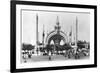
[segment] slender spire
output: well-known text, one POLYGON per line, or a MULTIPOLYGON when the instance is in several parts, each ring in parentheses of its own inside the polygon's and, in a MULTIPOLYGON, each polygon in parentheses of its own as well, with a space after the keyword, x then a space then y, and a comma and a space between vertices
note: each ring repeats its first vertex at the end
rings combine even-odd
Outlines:
POLYGON ((75 53, 77 54, 77 50, 78 46, 77 48, 78 36, 78 19, 76 15, 76 20, 75 29, 76 27, 75 32, 76 30, 75 37, 75 46, 77 46, 73 49, 75 49, 75 53))
POLYGON ((39 52, 38 47, 38 42, 39 44, 38 39, 38 14, 36 14, 36 48, 37 54, 38 56, 38 50, 39 52))
POLYGON ((38 14, 36 14, 36 22, 38 25, 38 14))
POLYGON ((38 14, 36 14, 36 35, 37 33, 36 38, 36 44, 38 44, 38 14))
POLYGON ((75 41, 76 50, 75 51, 77 50, 77 46, 78 38, 78 19, 76 15, 76 33, 75 38, 76 36, 75 41))
POLYGON ((55 31, 56 29, 58 34, 59 32, 61 27, 59 25, 59 19, 57 15, 56 27, 55 25, 55 31))
POLYGON ((59 27, 59 19, 57 15, 57 21, 56 23, 59 27))
POLYGON ((76 16, 76 43, 78 40, 78 18, 76 16))

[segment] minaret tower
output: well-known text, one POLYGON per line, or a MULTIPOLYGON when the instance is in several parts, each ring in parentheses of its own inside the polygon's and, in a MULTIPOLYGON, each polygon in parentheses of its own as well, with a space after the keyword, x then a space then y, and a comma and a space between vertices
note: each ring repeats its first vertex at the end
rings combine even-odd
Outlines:
POLYGON ((75 45, 76 49, 75 47, 75 54, 77 50, 77 46, 78 38, 78 20, 76 16, 76 30, 75 41, 75 45))
POLYGON ((38 14, 36 14, 36 48, 37 54, 38 56, 38 50, 39 52, 38 47, 38 14))

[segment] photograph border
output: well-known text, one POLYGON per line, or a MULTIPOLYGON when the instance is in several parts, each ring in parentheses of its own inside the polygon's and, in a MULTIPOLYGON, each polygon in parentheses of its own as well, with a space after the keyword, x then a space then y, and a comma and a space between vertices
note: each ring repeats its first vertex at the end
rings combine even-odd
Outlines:
POLYGON ((69 69, 73 69, 86 68, 97 67, 97 6, 93 5, 88 5, 74 4, 69 4, 59 3, 55 3, 41 2, 27 1, 11 1, 10 6, 11 4, 10 8, 11 12, 10 10, 10 16, 11 14, 10 19, 10 25, 11 23, 10 28, 10 49, 11 47, 10 52, 10 71, 13 72, 22 72, 37 71, 41 71, 50 70, 54 70, 69 69), (20 69, 16 69, 16 6, 17 4, 24 5, 30 5, 45 6, 60 7, 65 7, 78 8, 93 9, 94 9, 94 49, 95 47, 94 52, 94 64, 84 65, 80 65, 66 66, 62 66, 52 67, 48 67, 34 68, 30 68, 20 69))

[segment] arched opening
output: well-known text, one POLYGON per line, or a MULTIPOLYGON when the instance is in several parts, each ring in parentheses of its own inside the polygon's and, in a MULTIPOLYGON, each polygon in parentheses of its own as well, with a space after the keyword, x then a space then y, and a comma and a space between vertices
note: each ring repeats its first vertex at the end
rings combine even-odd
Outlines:
POLYGON ((52 40, 51 39, 50 45, 54 45, 54 41, 52 40))
POLYGON ((60 42, 60 45, 64 45, 65 43, 62 39, 60 42))
POLYGON ((51 36, 48 41, 48 44, 58 45, 62 45, 66 43, 66 42, 65 38, 61 35, 60 34, 56 34, 52 36, 51 36))
MULTIPOLYGON (((50 44, 50 42, 53 38, 54 40, 54 36, 55 38, 59 38, 61 41, 62 39, 64 43, 67 43, 68 41, 67 35, 63 32, 61 31, 60 30, 58 34, 56 31, 52 31, 54 32, 50 32, 47 36, 45 42, 47 43, 45 44, 50 44)), ((56 42, 55 40, 54 42, 56 42)))

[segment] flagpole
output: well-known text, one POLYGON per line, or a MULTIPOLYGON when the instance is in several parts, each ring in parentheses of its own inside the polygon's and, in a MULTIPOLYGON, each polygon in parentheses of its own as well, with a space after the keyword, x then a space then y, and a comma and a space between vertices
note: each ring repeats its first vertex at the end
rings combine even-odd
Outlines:
POLYGON ((72 25, 71 27, 71 44, 72 42, 72 25))
POLYGON ((69 38, 69 42, 71 46, 72 40, 72 25, 70 28, 69 38))
POLYGON ((43 42, 42 40, 43 46, 44 49, 44 35, 45 37, 44 28, 44 24, 43 27, 43 32, 42 37, 43 35, 43 42))

